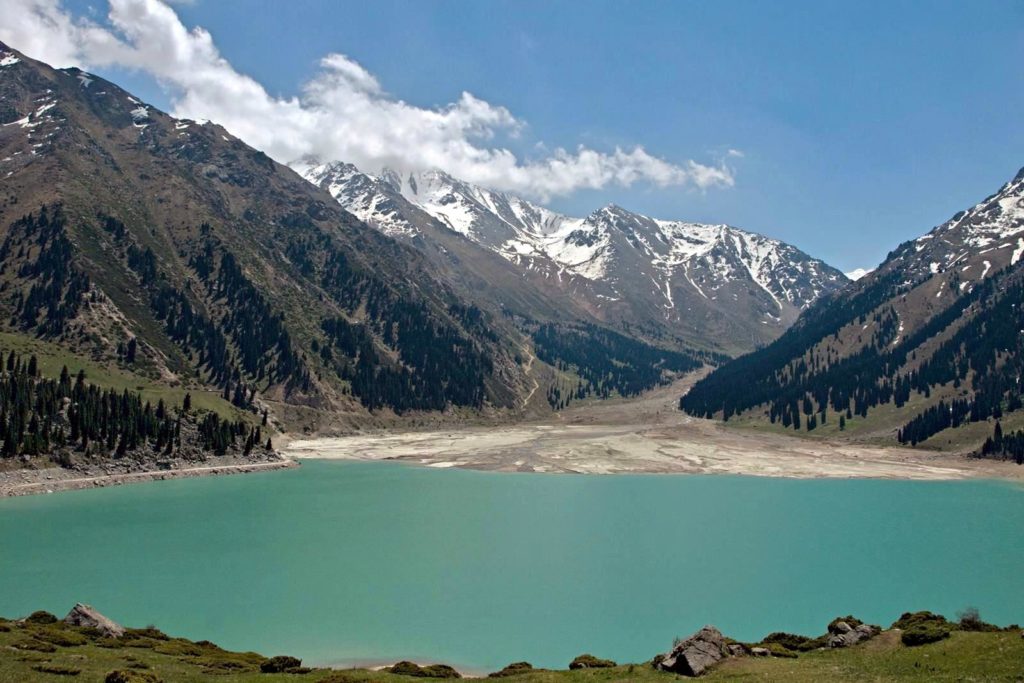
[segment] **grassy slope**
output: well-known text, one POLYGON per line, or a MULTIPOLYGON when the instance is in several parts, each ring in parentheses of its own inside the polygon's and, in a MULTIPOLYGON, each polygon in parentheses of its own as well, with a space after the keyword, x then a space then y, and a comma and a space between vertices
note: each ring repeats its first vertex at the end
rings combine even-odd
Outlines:
POLYGON ((62 367, 67 366, 73 378, 80 369, 84 370, 89 383, 105 388, 124 389, 140 393, 144 399, 156 403, 160 398, 170 405, 180 405, 186 393, 191 393, 193 407, 212 411, 229 418, 246 417, 251 418, 253 414, 240 411, 222 398, 219 392, 194 387, 172 386, 107 362, 102 362, 78 355, 57 344, 19 333, 0 332, 0 349, 5 353, 14 350, 26 360, 32 355, 37 356, 42 376, 55 378, 59 376, 62 367))
MULTIPOLYGON (((306 681, 310 683, 353 681, 412 681, 420 679, 363 670, 331 671, 318 669, 303 675, 258 673, 262 656, 252 653, 234 653, 180 639, 159 640, 143 637, 120 641, 99 640, 78 629, 57 624, 44 626, 0 621, 0 683, 63 680, 101 681, 109 670, 132 669, 153 673, 166 682, 177 681, 306 681), (53 653, 16 647, 29 641, 67 644, 53 646, 53 653), (76 677, 40 672, 32 667, 67 667, 80 672, 76 677)), ((1016 632, 978 633, 954 632, 951 638, 940 643, 913 648, 901 646, 897 631, 888 631, 868 643, 848 649, 810 652, 793 659, 759 658, 747 657, 730 660, 709 674, 705 680, 874 681, 1019 680, 1024 673, 1024 639, 1016 632)), ((597 670, 540 672, 503 679, 528 682, 587 681, 677 681, 677 676, 654 671, 647 663, 597 670)))

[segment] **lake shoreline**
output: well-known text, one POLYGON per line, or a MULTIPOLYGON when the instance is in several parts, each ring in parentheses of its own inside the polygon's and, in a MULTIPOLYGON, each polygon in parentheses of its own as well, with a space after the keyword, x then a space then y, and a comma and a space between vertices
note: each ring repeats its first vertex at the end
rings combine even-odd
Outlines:
POLYGON ((0 472, 0 498, 45 494, 174 479, 229 475, 280 470, 298 467, 299 463, 287 457, 266 461, 247 460, 228 457, 225 462, 212 465, 166 469, 155 468, 136 471, 87 474, 81 477, 82 473, 55 467, 40 469, 19 469, 0 472))

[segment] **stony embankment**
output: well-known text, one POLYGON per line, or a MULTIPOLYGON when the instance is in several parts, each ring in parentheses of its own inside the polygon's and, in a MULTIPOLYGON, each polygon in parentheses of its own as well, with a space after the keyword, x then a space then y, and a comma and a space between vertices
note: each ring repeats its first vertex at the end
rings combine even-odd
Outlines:
POLYGON ((47 462, 45 466, 0 470, 0 497, 27 495, 172 479, 275 470, 298 466, 295 461, 282 457, 277 453, 258 449, 249 455, 235 454, 197 458, 146 458, 98 459, 94 463, 80 461, 69 467, 61 467, 47 462))

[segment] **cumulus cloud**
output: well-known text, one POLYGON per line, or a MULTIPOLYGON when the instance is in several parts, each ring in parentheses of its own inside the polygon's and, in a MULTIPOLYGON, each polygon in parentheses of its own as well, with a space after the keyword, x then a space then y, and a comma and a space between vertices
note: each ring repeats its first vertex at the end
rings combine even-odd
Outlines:
POLYGON ((723 161, 710 166, 691 160, 676 164, 657 157, 640 147, 599 151, 581 146, 573 150, 556 148, 537 158, 523 158, 494 142, 497 135, 516 136, 525 125, 507 109, 464 92, 455 102, 439 108, 417 107, 388 94, 374 75, 346 55, 330 54, 320 60, 319 69, 297 98, 272 97, 258 81, 237 71, 219 52, 210 33, 201 27, 186 28, 170 5, 160 0, 109 0, 109 27, 72 15, 56 0, 0 0, 4 8, 0 39, 27 54, 57 66, 118 67, 141 70, 153 76, 170 94, 174 116, 219 122, 237 136, 280 161, 295 164, 308 157, 348 161, 370 172, 386 166, 406 171, 439 168, 471 182, 544 199, 578 190, 648 183, 660 186, 691 186, 703 190, 734 185, 734 171, 723 161))

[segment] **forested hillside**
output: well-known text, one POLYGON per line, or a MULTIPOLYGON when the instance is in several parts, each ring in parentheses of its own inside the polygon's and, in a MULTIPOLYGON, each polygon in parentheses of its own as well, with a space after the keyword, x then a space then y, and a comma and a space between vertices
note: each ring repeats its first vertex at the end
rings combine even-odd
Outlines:
MULTIPOLYGON (((1020 174, 1001 191, 919 239, 900 246, 877 271, 849 289, 814 306, 774 344, 725 365, 697 384, 679 403, 682 409, 696 416, 763 420, 781 427, 809 432, 830 424, 844 431, 853 425, 874 427, 874 436, 909 445, 938 445, 934 437, 973 423, 990 423, 982 430, 972 432, 969 447, 979 449, 985 436, 994 434, 998 421, 1023 422, 1020 376, 1024 362, 1024 311, 1024 267, 1020 262, 1024 217, 1021 201, 1024 175, 1020 174)), ((1005 436, 984 449, 986 454, 1010 453, 1013 441, 1005 436)))
POLYGON ((248 456, 255 450, 273 451, 272 439, 262 430, 266 427, 243 419, 225 419, 213 412, 193 410, 188 393, 182 405, 168 406, 161 399, 155 406, 135 392, 104 389, 88 382, 85 373, 80 371, 73 377, 65 366, 57 378, 42 377, 35 355, 25 359, 11 351, 0 354, 3 359, 0 373, 0 464, 13 462, 31 465, 39 461, 69 466, 80 460, 89 462, 127 458, 144 459, 181 457, 187 459, 201 459, 208 455, 224 455, 230 452, 248 456))

